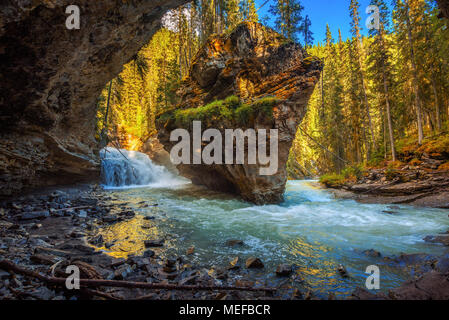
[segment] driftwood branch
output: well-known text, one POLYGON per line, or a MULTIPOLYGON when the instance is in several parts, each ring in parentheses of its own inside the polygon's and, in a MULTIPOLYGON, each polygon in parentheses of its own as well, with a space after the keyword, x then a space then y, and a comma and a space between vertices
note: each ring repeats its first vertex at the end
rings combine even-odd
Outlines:
MULTIPOLYGON (((262 288, 246 287, 224 286, 211 286, 189 285, 161 284, 115 280, 91 279, 80 279, 80 286, 93 288, 100 287, 118 287, 135 289, 136 288, 158 290, 185 290, 208 291, 254 291, 273 292, 277 290, 274 288, 262 288)), ((52 285, 60 285, 64 286, 66 282, 66 278, 50 277, 41 274, 37 272, 20 267, 8 260, 0 260, 0 269, 9 270, 19 274, 38 279, 52 285)))

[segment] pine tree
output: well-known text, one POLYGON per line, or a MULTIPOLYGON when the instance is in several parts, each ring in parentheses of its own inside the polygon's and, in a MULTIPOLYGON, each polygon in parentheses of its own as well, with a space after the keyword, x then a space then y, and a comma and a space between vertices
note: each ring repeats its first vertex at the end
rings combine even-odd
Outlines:
MULTIPOLYGON (((375 149, 376 144, 376 140, 374 131, 374 127, 367 95, 365 76, 362 64, 363 57, 363 53, 361 33, 360 23, 359 8, 359 4, 357 0, 351 0, 350 5, 350 15, 352 19, 351 24, 351 31, 354 38, 356 39, 355 44, 355 51, 356 59, 358 62, 358 67, 355 72, 357 73, 357 81, 360 81, 360 88, 363 101, 365 107, 368 120, 372 143, 375 149)), ((370 158, 369 151, 367 157, 370 158)), ((371 147, 367 149, 370 151, 371 147)))
POLYGON ((380 20, 379 29, 374 29, 370 30, 370 35, 374 38, 370 49, 371 53, 369 59, 371 64, 370 68, 372 79, 378 91, 383 93, 383 98, 385 102, 385 112, 387 121, 392 160, 396 162, 396 154, 395 141, 393 127, 391 97, 390 87, 391 87, 391 58, 389 50, 390 46, 388 38, 389 21, 388 12, 388 8, 383 0, 372 0, 370 4, 375 5, 379 8, 380 20))
POLYGON ((306 16, 304 19, 303 24, 301 27, 302 32, 304 37, 304 45, 306 48, 313 43, 314 40, 313 33, 311 30, 311 23, 310 19, 308 15, 306 15, 306 16))
POLYGON ((241 0, 240 3, 240 11, 244 21, 254 22, 258 22, 258 16, 254 0, 241 0))
POLYGON ((410 17, 410 6, 408 0, 397 0, 396 6, 398 13, 398 17, 404 21, 407 41, 406 43, 406 47, 409 52, 409 58, 411 66, 411 73, 413 84, 413 88, 415 100, 415 105, 417 117, 418 137, 418 142, 421 146, 424 136, 423 132, 422 109, 422 101, 420 92, 419 88, 420 84, 419 83, 418 74, 415 51, 415 42, 412 27, 413 29, 412 23, 410 17))
POLYGON ((240 2, 240 0, 227 0, 226 2, 225 19, 226 23, 225 21, 226 30, 230 31, 234 29, 237 25, 243 21, 243 16, 239 6, 240 2))
POLYGON ((299 36, 302 31, 302 24, 303 18, 301 14, 304 9, 299 0, 276 0, 275 4, 270 6, 270 13, 275 16, 275 26, 276 30, 287 38, 293 41, 298 41, 299 36))

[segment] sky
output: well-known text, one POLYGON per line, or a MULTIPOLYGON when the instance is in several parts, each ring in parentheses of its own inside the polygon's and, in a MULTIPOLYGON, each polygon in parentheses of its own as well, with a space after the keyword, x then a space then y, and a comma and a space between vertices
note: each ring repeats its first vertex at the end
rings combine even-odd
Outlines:
MULTIPOLYGON (((351 37, 350 30, 350 23, 351 19, 349 13, 350 0, 301 0, 301 3, 304 8, 303 16, 309 15, 309 17, 312 23, 311 29, 314 35, 314 44, 321 42, 325 39, 326 24, 329 24, 334 39, 338 39, 338 29, 341 28, 343 40, 345 40, 351 37)), ((365 23, 368 17, 365 11, 371 0, 359 0, 360 7, 361 25, 363 28, 362 33, 367 34, 365 23)), ((259 12, 259 19, 267 15, 271 16, 268 11, 270 5, 274 3, 274 0, 270 0, 259 12)), ((261 6, 266 0, 255 0, 257 7, 261 6)))

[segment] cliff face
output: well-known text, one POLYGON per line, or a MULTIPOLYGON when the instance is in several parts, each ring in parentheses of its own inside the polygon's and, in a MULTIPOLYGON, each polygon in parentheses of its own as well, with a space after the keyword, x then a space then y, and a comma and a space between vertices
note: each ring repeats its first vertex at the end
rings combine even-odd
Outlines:
MULTIPOLYGON (((223 165, 187 164, 178 165, 179 172, 196 183, 216 190, 240 194, 244 199, 258 204, 282 202, 287 179, 286 164, 291 146, 299 124, 305 114, 308 101, 319 78, 322 67, 321 61, 307 55, 300 45, 288 41, 274 31, 256 23, 244 23, 236 28, 230 35, 213 36, 200 51, 192 64, 190 75, 183 82, 179 91, 180 102, 176 109, 164 113, 157 120, 160 141, 169 152, 176 143, 170 141, 170 133, 177 128, 184 128, 192 132, 192 121, 201 119, 203 131, 209 128, 216 128, 222 133, 227 129, 269 129, 278 129, 278 171, 273 175, 260 175, 260 169, 265 166, 258 164, 248 164, 247 158, 244 164, 223 165)), ((244 152, 248 155, 248 143, 244 152)), ((203 147, 209 143, 203 143, 203 147)))
POLYGON ((0 7, 0 194, 9 194, 28 186, 72 182, 77 179, 97 177, 98 169, 97 144, 94 137, 95 131, 96 100, 105 84, 120 72, 123 64, 129 61, 160 27, 160 19, 167 10, 187 2, 187 0, 129 0, 75 1, 81 12, 81 25, 79 30, 68 30, 64 24, 68 16, 65 12, 67 6, 75 3, 68 0, 19 0, 15 1, 2 1, 0 7))

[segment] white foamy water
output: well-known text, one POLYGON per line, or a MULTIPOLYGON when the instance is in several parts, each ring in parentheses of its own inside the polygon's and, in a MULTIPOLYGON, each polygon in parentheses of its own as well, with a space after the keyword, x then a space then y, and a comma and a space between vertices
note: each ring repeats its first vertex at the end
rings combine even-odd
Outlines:
POLYGON ((157 188, 170 187, 174 187, 189 183, 189 181, 174 175, 162 166, 155 165, 147 155, 139 152, 107 147, 101 150, 100 155, 102 160, 101 165, 101 173, 104 189, 119 189, 149 187, 157 188))
MULTIPOLYGON (((333 291, 338 295, 347 296, 358 286, 363 287, 367 276, 365 272, 367 265, 378 265, 381 270, 381 286, 383 291, 398 286, 411 275, 390 265, 383 257, 409 253, 443 254, 448 250, 442 245, 423 242, 423 237, 444 232, 449 228, 448 210, 412 207, 405 205, 396 206, 373 204, 362 204, 352 200, 335 199, 330 192, 316 187, 312 181, 288 181, 285 202, 279 205, 257 206, 241 201, 237 198, 188 184, 183 180, 172 175, 164 169, 155 165, 144 155, 128 152, 131 163, 126 164, 124 158, 115 151, 105 163, 107 185, 123 187, 127 185, 126 190, 111 191, 117 199, 135 206, 136 213, 159 217, 151 231, 169 239, 158 254, 162 256, 184 256, 188 247, 195 246, 195 253, 187 258, 192 264, 226 266, 232 257, 239 256, 242 261, 251 256, 259 257, 265 263, 265 269, 252 275, 276 286, 280 281, 274 274, 277 264, 290 263, 298 266, 298 273, 304 281, 299 284, 303 288, 322 293, 325 298, 328 291, 333 291), (343 264, 352 275, 344 280, 336 271, 337 264, 343 264), (231 248, 224 245, 228 239, 239 239, 245 242, 244 246, 231 248), (381 258, 366 256, 362 250, 374 249, 383 253, 381 258), (144 201, 160 204, 155 208, 140 208, 138 204, 144 201), (136 167, 138 180, 130 167, 132 163, 136 167), (133 189, 132 184, 140 186, 133 189)), ((149 230, 137 229, 144 233, 149 230)), ((142 233, 141 238, 148 237, 142 233)))

